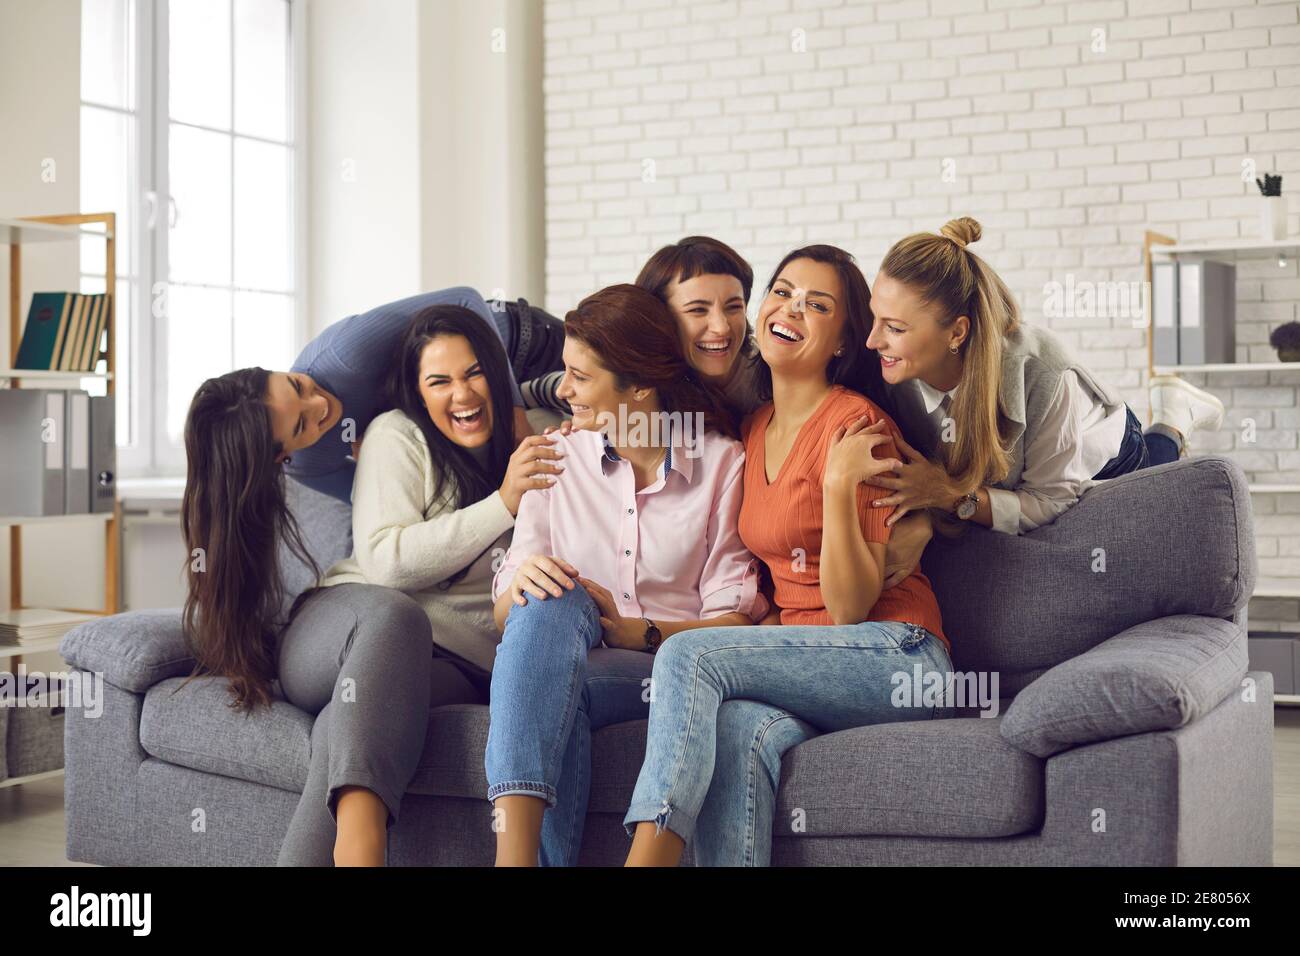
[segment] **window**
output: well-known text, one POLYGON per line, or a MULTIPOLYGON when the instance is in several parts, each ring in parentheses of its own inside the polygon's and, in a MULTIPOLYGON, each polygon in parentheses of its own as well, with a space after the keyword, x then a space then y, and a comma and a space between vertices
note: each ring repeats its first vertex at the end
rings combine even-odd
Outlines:
MULTIPOLYGON (((138 257, 129 238, 137 232, 134 220, 138 195, 139 135, 135 63, 137 36, 134 0, 83 0, 81 25, 80 192, 81 211, 117 213, 115 305, 116 339, 116 427, 118 444, 125 450, 138 441, 138 420, 133 413, 132 398, 136 391, 133 318, 139 284, 138 257)), ((106 291, 104 241, 84 238, 80 254, 80 291, 90 293, 106 291)))
MULTIPOLYGON (((301 345, 296 218, 299 151, 295 134, 295 3, 290 0, 82 0, 82 207, 88 211, 112 210, 118 213, 118 440, 122 474, 180 474, 184 469, 183 426, 190 399, 202 380, 242 366, 287 369, 301 345)), ((103 289, 103 255, 87 242, 82 258, 83 290, 103 289)))

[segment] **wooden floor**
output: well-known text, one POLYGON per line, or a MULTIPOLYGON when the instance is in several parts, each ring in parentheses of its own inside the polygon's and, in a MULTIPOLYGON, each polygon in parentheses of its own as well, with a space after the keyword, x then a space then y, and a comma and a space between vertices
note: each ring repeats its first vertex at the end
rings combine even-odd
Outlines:
MULTIPOLYGON (((56 778, 0 790, 0 866, 77 866, 65 860, 63 778, 56 778)), ((1275 707, 1274 770, 1274 864, 1280 866, 1300 866, 1300 707, 1275 707)))

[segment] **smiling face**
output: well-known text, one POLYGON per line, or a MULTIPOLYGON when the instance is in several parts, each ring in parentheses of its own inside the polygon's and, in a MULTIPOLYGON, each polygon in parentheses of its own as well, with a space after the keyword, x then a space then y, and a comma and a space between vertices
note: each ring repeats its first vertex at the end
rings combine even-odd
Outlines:
POLYGON ((882 272, 877 277, 872 292, 874 322, 866 346, 879 352, 883 380, 893 385, 916 377, 938 388, 950 388, 960 377, 961 365, 960 346, 969 332, 970 324, 967 316, 958 316, 947 328, 940 324, 944 317, 938 303, 926 303, 916 291, 882 272), (959 348, 958 354, 949 351, 954 345, 959 348))
POLYGON ((489 442, 494 424, 490 388, 469 341, 463 335, 447 334, 434 337, 422 349, 419 366, 419 392, 433 424, 448 440, 466 448, 482 447, 489 442))
POLYGON ((705 379, 722 385, 732 372, 748 331, 742 283, 736 277, 723 274, 706 274, 673 283, 667 288, 667 302, 680 330, 683 348, 689 362, 705 379))
POLYGON ((271 372, 268 379, 266 403, 270 412, 273 438, 283 447, 276 460, 281 461, 295 452, 313 445, 340 420, 343 412, 341 403, 337 398, 322 388, 307 374, 295 372, 271 372))
POLYGON ((631 407, 638 404, 633 395, 637 390, 630 386, 623 390, 618 389, 615 375, 601 364, 596 353, 582 342, 571 336, 566 336, 562 356, 566 370, 555 393, 558 397, 568 402, 572 411, 572 424, 575 429, 596 430, 611 416, 617 421, 619 405, 631 407))
POLYGON ((801 377, 826 376, 826 369, 837 349, 844 347, 844 298, 838 274, 833 265, 802 258, 787 262, 758 310, 757 340, 762 357, 775 375, 801 377))

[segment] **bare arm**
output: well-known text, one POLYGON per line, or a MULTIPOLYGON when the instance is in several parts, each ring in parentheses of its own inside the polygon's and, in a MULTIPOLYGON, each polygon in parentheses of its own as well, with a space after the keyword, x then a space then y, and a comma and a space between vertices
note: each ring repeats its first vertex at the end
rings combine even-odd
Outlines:
MULTIPOLYGON (((595 602, 600 612, 600 621, 605 635, 604 639, 607 646, 636 650, 646 650, 644 619, 620 616, 612 594, 605 588, 593 580, 581 576, 579 580, 595 602)), ((680 621, 654 620, 665 642, 675 634, 689 630, 710 627, 743 627, 753 623, 749 615, 739 612, 729 612, 711 618, 680 621)))
POLYGON ((867 619, 883 588, 886 545, 880 542, 866 542, 860 525, 857 504, 857 482, 841 479, 824 485, 823 508, 824 523, 820 561, 820 585, 824 603, 835 624, 856 624, 867 619))
POLYGON ((886 572, 885 589, 892 587, 906 579, 919 564, 921 557, 933 536, 933 522, 929 510, 920 510, 909 514, 894 525, 890 538, 886 546, 886 572))

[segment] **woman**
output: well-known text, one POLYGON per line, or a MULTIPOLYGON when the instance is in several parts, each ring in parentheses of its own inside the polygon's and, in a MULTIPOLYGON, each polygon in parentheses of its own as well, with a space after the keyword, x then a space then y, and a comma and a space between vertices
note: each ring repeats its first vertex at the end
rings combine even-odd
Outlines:
POLYGON ((496 820, 498 865, 536 865, 574 864, 581 844, 590 778, 591 729, 645 716, 653 649, 699 627, 748 624, 766 614, 767 603, 758 590, 758 567, 735 532, 745 459, 720 398, 689 369, 672 316, 656 297, 634 286, 620 284, 591 295, 566 317, 565 376, 558 392, 573 409, 573 430, 557 442, 566 453, 566 474, 556 486, 524 496, 511 548, 495 580, 496 619, 503 632, 491 681, 491 721, 484 763, 496 820))
MULTIPOLYGON (((702 380, 720 389, 730 411, 738 422, 763 404, 759 389, 761 360, 745 313, 753 282, 753 269, 733 248, 711 237, 692 236, 658 249, 643 266, 635 283, 663 301, 674 315, 687 360, 702 380)), ((890 587, 905 579, 917 565, 933 534, 929 514, 920 513, 908 517, 894 532, 888 545, 889 575, 885 586, 890 587)), ((524 385, 525 399, 530 406, 536 404, 567 413, 567 404, 556 393, 564 372, 554 372, 524 385)))
MULTIPOLYGON (((668 306, 677 322, 685 358, 703 381, 719 389, 737 422, 761 403, 758 399, 754 361, 756 351, 745 311, 753 281, 752 268, 733 248, 711 237, 691 236, 659 249, 643 266, 634 284, 654 294, 668 306)), ((525 386, 525 398, 550 409, 568 413, 567 404, 557 392, 565 373, 561 370, 543 376, 525 386)))
POLYGON ((553 470, 548 438, 531 437, 511 455, 512 436, 496 424, 510 419, 507 361, 491 330, 464 308, 429 309, 405 335, 398 406, 376 430, 360 466, 354 522, 355 557, 332 568, 320 587, 300 595, 285 621, 277 548, 282 544, 313 568, 286 502, 282 446, 274 437, 270 396, 272 372, 243 369, 203 383, 192 402, 186 425, 188 472, 181 525, 191 554, 201 547, 207 563, 190 562, 184 621, 197 658, 196 671, 229 678, 234 704, 248 711, 270 704, 277 678, 282 696, 317 717, 307 784, 281 850, 280 863, 379 865, 385 860, 386 836, 424 745, 425 723, 409 719, 438 703, 482 699, 471 664, 448 658, 432 660, 430 617, 441 625, 438 637, 458 653, 491 643, 488 561, 474 561, 473 543, 501 541, 524 490, 545 480, 534 475, 553 470), (407 551, 454 528, 469 537, 436 568, 413 567, 407 551), (440 592, 435 582, 460 577, 459 584, 440 592), (435 468, 428 446, 437 447, 444 467, 435 468), (413 591, 417 600, 381 584, 393 584, 413 591), (471 593, 476 582, 480 590, 477 616, 471 593), (477 409, 468 423, 462 410, 477 409))
POLYGON ((507 364, 508 392, 514 404, 509 420, 518 439, 533 433, 524 413, 524 399, 513 370, 531 376, 556 367, 557 351, 551 343, 560 335, 558 321, 524 302, 487 301, 473 288, 455 287, 406 298, 332 324, 308 344, 289 371, 271 373, 267 393, 275 438, 281 447, 276 458, 284 462, 289 475, 304 484, 347 503, 352 490, 356 457, 361 439, 374 417, 389 406, 383 389, 394 353, 413 317, 433 306, 456 306, 470 311, 504 346, 514 365, 507 364))
POLYGON ((924 719, 944 708, 899 708, 891 702, 895 673, 911 674, 914 665, 945 675, 952 669, 937 603, 925 575, 915 570, 898 586, 885 590, 885 547, 891 531, 869 500, 884 493, 863 483, 893 466, 897 429, 870 395, 880 393, 879 373, 861 343, 870 323, 870 291, 848 254, 830 246, 811 246, 791 252, 776 269, 758 316, 757 339, 762 361, 759 385, 772 401, 745 420, 745 491, 739 525, 741 538, 771 573, 781 624, 738 629, 697 629, 666 644, 656 657, 646 756, 624 824, 633 838, 628 865, 677 865, 686 842, 697 836, 696 856, 703 864, 768 862, 776 781, 769 763, 759 767, 747 747, 738 751, 719 740, 724 702, 742 699, 766 706, 783 725, 780 743, 788 747, 811 734, 887 721, 924 719), (865 433, 868 424, 882 423, 880 434, 865 433))
POLYGON ((1224 408, 1216 397, 1173 376, 1155 376, 1149 384, 1153 423, 1144 433, 1133 411, 1104 383, 1076 361, 1049 330, 1022 324, 1015 299, 995 272, 967 247, 981 237, 980 223, 965 217, 947 222, 939 234, 914 234, 893 245, 882 263, 873 292, 875 320, 866 344, 879 352, 881 372, 895 402, 900 423, 916 440, 919 451, 902 443, 904 462, 896 476, 877 475, 872 483, 893 492, 874 501, 876 507, 891 508, 890 523, 917 509, 937 509, 954 527, 968 521, 1013 535, 1053 522, 1095 482, 1177 459, 1185 452, 1186 435, 1196 428, 1218 428, 1224 408))

